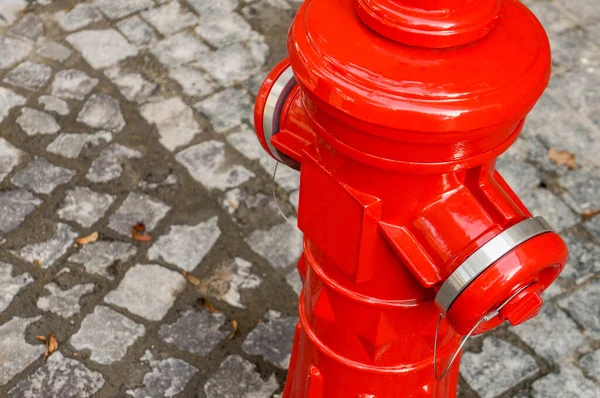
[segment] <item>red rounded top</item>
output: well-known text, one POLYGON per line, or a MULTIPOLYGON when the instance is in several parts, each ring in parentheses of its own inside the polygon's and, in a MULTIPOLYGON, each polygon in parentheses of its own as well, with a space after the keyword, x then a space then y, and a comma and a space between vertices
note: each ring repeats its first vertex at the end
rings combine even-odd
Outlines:
POLYGON ((308 97, 317 99, 353 118, 389 128, 429 133, 464 132, 522 119, 533 106, 548 84, 550 73, 550 51, 547 37, 541 25, 529 10, 517 0, 502 0, 494 28, 478 41, 459 47, 440 49, 410 46, 391 40, 372 30, 362 22, 355 9, 355 0, 307 0, 300 9, 291 28, 288 43, 289 56, 296 78, 308 97))

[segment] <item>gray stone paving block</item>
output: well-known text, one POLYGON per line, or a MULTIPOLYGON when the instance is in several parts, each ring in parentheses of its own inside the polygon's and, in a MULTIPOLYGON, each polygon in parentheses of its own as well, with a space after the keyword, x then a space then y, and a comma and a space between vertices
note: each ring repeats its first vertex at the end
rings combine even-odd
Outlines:
POLYGON ((552 56, 553 62, 558 66, 557 71, 561 72, 568 71, 571 73, 579 67, 586 67, 589 65, 597 65, 598 61, 597 47, 589 40, 581 29, 575 28, 564 31, 559 34, 551 35, 550 40, 552 51, 552 56))
POLYGON ((120 177, 123 171, 123 161, 130 159, 138 159, 142 157, 141 152, 132 149, 116 143, 106 147, 92 163, 86 176, 87 179, 94 182, 107 182, 120 177))
POLYGON ((37 52, 37 54, 45 58, 51 59, 59 62, 63 62, 67 60, 73 52, 63 45, 62 44, 50 41, 43 45, 37 52))
POLYGON ((595 351, 584 356, 580 360, 580 364, 588 375, 595 378, 598 381, 600 381, 600 349, 595 350, 595 351))
POLYGON ((231 333, 231 326, 224 327, 227 318, 221 313, 212 313, 205 309, 198 311, 189 309, 178 318, 173 324, 161 326, 158 334, 161 339, 170 344, 172 344, 182 350, 188 351, 201 356, 206 356, 222 341, 231 333))
POLYGON ((123 35, 132 43, 138 45, 143 45, 152 42, 157 37, 153 29, 144 21, 139 16, 135 15, 119 21, 116 25, 123 35))
POLYGON ((93 128, 111 131, 114 132, 120 132, 125 126, 125 121, 121 112, 120 105, 118 101, 109 95, 101 93, 102 94, 94 94, 87 100, 77 118, 78 122, 83 123, 93 128))
POLYGON ((595 338, 600 337, 600 305, 592 305, 592 303, 600 303, 600 280, 596 280, 583 287, 574 293, 558 302, 560 307, 564 309, 595 338))
POLYGON ((245 80, 258 70, 261 64, 257 63, 249 49, 243 44, 235 43, 206 54, 197 62, 204 69, 222 85, 228 86, 245 80))
POLYGON ((171 226, 168 233, 160 237, 152 246, 148 251, 148 258, 151 260, 160 260, 191 272, 198 266, 220 236, 221 232, 218 226, 218 217, 215 216, 209 220, 200 223, 194 226, 184 225, 175 225, 171 226))
POLYGON ((585 169, 581 168, 572 171, 560 177, 559 182, 567 191, 565 195, 577 210, 581 212, 585 210, 600 208, 600 197, 597 192, 600 192, 600 173, 595 169, 585 169))
POLYGON ((194 108, 206 116, 211 122, 216 132, 221 133, 239 125, 244 121, 251 121, 253 117, 253 105, 247 92, 244 90, 232 88, 228 88, 201 101, 195 104, 194 108))
POLYGON ((168 36, 188 27, 196 25, 199 21, 196 15, 183 9, 178 1, 172 1, 162 6, 144 11, 140 13, 141 16, 158 30, 163 35, 168 36))
POLYGON ((0 87, 0 122, 8 115, 11 109, 17 106, 25 104, 25 98, 21 96, 6 88, 0 87))
POLYGON ((189 5, 197 12, 201 15, 211 14, 215 16, 218 16, 224 13, 230 12, 237 8, 240 0, 220 0, 216 1, 198 0, 186 0, 189 5))
POLYGON ((53 116, 44 112, 30 108, 21 108, 21 115, 17 118, 16 122, 26 134, 30 136, 37 135, 48 135, 57 133, 60 129, 60 127, 53 116))
POLYGON ((143 105, 140 109, 141 115, 151 124, 155 124, 158 130, 160 136, 159 141, 163 146, 172 151, 181 146, 187 145, 201 130, 194 117, 193 110, 178 97, 174 97, 169 99, 153 102, 143 105))
POLYGON ((80 3, 71 9, 67 11, 66 10, 60 11, 54 14, 54 17, 62 29, 68 32, 71 32, 82 28, 92 23, 102 20, 102 14, 92 5, 84 3, 80 3))
POLYGON ((568 0, 556 0, 560 5, 574 14, 583 22, 588 22, 592 20, 597 19, 600 14, 600 5, 597 1, 593 0, 579 0, 575 2, 568 0))
POLYGON ((33 47, 29 42, 0 35, 0 69, 5 69, 10 67, 27 57, 33 47))
POLYGON ((126 354, 129 347, 145 334, 145 327, 120 314, 106 306, 100 305, 95 307, 94 312, 88 315, 82 322, 80 330, 71 337, 70 342, 76 350, 82 350, 89 349, 91 353, 90 359, 98 363, 105 365, 111 364, 121 360, 126 354))
POLYGON ((245 239, 251 249, 266 259, 274 268, 285 268, 296 263, 302 252, 302 233, 295 225, 298 221, 294 218, 290 218, 289 221, 275 226, 268 230, 256 230, 245 239))
POLYGON ((303 287, 302 281, 299 273, 297 269, 293 269, 293 270, 289 272, 286 276, 286 281, 292 288, 297 295, 300 295, 300 293, 303 287))
POLYGON ((19 17, 22 12, 24 11, 27 6, 27 2, 24 0, 5 0, 0 3, 0 26, 5 26, 13 24, 19 17))
POLYGON ((70 111, 68 104, 64 101, 57 97, 52 96, 48 95, 43 95, 38 98, 38 103, 44 106, 44 110, 48 112, 53 112, 63 116, 69 115, 70 111))
POLYGON ((8 141, 5 139, 0 137, 0 181, 4 180, 5 177, 12 171, 15 166, 19 164, 23 152, 14 146, 8 141))
POLYGON ((77 360, 64 357, 61 352, 57 351, 49 357, 46 363, 25 379, 21 380, 9 393, 11 398, 29 397, 42 398, 85 398, 90 397, 102 388, 105 382, 104 378, 101 373, 90 370, 77 360))
POLYGON ((551 397, 570 398, 597 398, 600 394, 600 387, 590 380, 584 377, 581 371, 574 366, 569 364, 565 364, 560 369, 558 373, 551 373, 536 381, 532 385, 532 398, 547 398, 551 397))
POLYGON ((62 223, 58 223, 56 230, 48 240, 37 243, 27 245, 18 251, 18 255, 30 263, 39 262, 41 267, 45 269, 51 267, 56 261, 62 257, 73 244, 78 235, 72 228, 67 225, 62 223))
POLYGON ((98 79, 90 77, 82 71, 74 69, 67 69, 56 73, 52 86, 52 94, 59 97, 82 100, 87 96, 98 83, 98 79))
POLYGON ((259 142, 253 129, 252 129, 246 124, 242 124, 226 136, 226 140, 239 152, 248 159, 253 160, 257 160, 266 157, 270 158, 259 142))
POLYGON ((131 236, 131 228, 136 224, 142 222, 144 223, 147 231, 152 231, 161 219, 167 214, 171 207, 147 195, 136 192, 131 192, 115 213, 110 218, 108 227, 125 236, 131 236))
POLYGON ((554 83, 550 88, 552 94, 557 97, 561 98, 581 116, 589 118, 596 126, 600 126, 600 92, 595 89, 600 83, 600 60, 597 65, 592 65, 574 68, 567 73, 555 76, 554 83))
POLYGON ((30 213, 34 211, 43 201, 34 196, 28 191, 20 189, 13 190, 4 192, 0 192, 0 231, 6 233, 18 227, 30 213))
POLYGON ((57 186, 62 185, 68 182, 75 176, 76 172, 73 170, 53 165, 44 158, 36 157, 26 167, 15 174, 11 180, 13 184, 21 188, 27 188, 37 193, 46 194, 50 194, 57 186))
POLYGON ((54 313, 62 317, 67 318, 79 313, 81 309, 79 302, 82 296, 91 293, 94 289, 94 284, 89 283, 76 285, 66 290, 62 290, 56 283, 51 283, 45 286, 45 288, 50 294, 50 295, 38 297, 37 306, 41 310, 54 313))
POLYGON ((246 308, 246 305, 242 299, 242 291, 257 288, 262 282, 262 278, 252 272, 252 263, 238 257, 232 261, 224 264, 213 271, 210 276, 204 279, 200 287, 202 292, 207 295, 226 302, 231 305, 238 308, 246 308))
POLYGON ((600 217, 597 217, 597 216, 584 223, 584 226, 588 229, 593 233, 599 242, 600 240, 600 217))
POLYGON ((522 381, 535 375, 539 369, 534 358, 518 348, 505 341, 492 337, 488 337, 483 340, 483 349, 481 353, 464 352, 462 358, 461 374, 472 388, 483 398, 493 398, 522 381))
POLYGON ((195 30, 197 34, 215 47, 221 47, 236 43, 242 42, 248 40, 257 39, 261 36, 257 32, 253 31, 250 25, 238 13, 233 12, 222 15, 216 18, 212 12, 201 16, 200 23, 195 30))
POLYGON ((256 175, 240 165, 233 164, 226 159, 224 143, 214 140, 210 140, 190 147, 180 152, 176 156, 176 160, 184 166, 195 180, 199 182, 208 189, 217 189, 224 190, 228 188, 239 186, 256 175))
POLYGON ((272 195, 266 195, 259 192, 255 194, 249 192, 248 189, 241 188, 235 188, 226 192, 221 202, 221 207, 225 209, 232 217, 233 220, 237 225, 246 226, 253 221, 245 219, 249 217, 267 217, 270 215, 277 214, 279 210, 272 195))
POLYGON ((256 369, 256 365, 244 359, 238 355, 229 355, 221 364, 219 369, 214 375, 209 378, 204 387, 207 398, 266 398, 271 397, 273 393, 279 389, 278 382, 273 374, 266 381, 262 379, 256 369))
POLYGON ((11 35, 23 37, 31 40, 35 41, 44 34, 44 29, 43 24, 39 17, 34 13, 28 13, 15 25, 11 27, 8 31, 11 35))
POLYGON ((119 19, 135 12, 151 7, 153 4, 152 0, 130 0, 126 1, 118 0, 93 0, 93 4, 97 6, 109 19, 119 19))
POLYGON ((45 351, 44 345, 31 345, 25 341, 25 331, 28 326, 42 317, 39 316, 34 318, 24 318, 14 317, 9 321, 0 326, 0 353, 3 359, 0 363, 0 386, 5 385, 15 376, 40 357, 45 351))
MULTIPOLYGON (((284 165, 279 164, 275 176, 275 182, 287 192, 290 192, 299 189, 300 181, 300 174, 298 171, 284 165)), ((267 155, 260 158, 259 163, 268 174, 272 176, 274 173, 274 169, 277 163, 274 159, 267 155)))
POLYGON ((105 71, 105 75, 117 86, 124 97, 130 101, 139 102, 145 102, 153 93, 158 88, 156 84, 148 81, 139 73, 124 72, 117 68, 113 68, 105 71))
POLYGON ((69 158, 78 158, 84 147, 89 147, 101 145, 101 144, 110 142, 112 140, 112 136, 111 132, 101 131, 99 132, 90 134, 86 133, 79 134, 61 133, 54 141, 50 143, 46 149, 49 152, 69 158))
POLYGON ((73 221, 86 228, 90 227, 102 217, 117 197, 109 194, 96 192, 86 187, 77 186, 67 192, 57 213, 59 217, 66 220, 73 221))
POLYGON ((540 21, 546 30, 551 33, 557 33, 576 26, 577 25, 577 21, 564 12, 554 3, 546 1, 537 1, 527 6, 536 16, 540 21))
POLYGON ((167 66, 177 66, 197 60, 204 56, 209 50, 208 47, 203 44, 189 33, 184 31, 171 36, 160 41, 150 47, 150 51, 156 56, 161 63, 167 66))
POLYGON ((215 88, 215 85, 204 73, 193 67, 182 66, 169 69, 169 76, 180 84, 183 90, 183 93, 189 96, 204 96, 212 93, 215 88))
POLYGON ((135 255, 137 251, 135 247, 128 243, 113 241, 99 241, 84 246, 76 253, 67 258, 69 262, 77 263, 83 265, 87 273, 100 275, 113 280, 113 276, 108 272, 108 268, 114 264, 121 262, 125 262, 130 258, 135 255))
POLYGON ((5 75, 3 82, 18 87, 31 91, 36 91, 43 87, 52 74, 52 69, 48 66, 27 61, 22 63, 5 75))
POLYGON ((261 356, 267 361, 282 369, 287 369, 289 365, 295 329, 298 317, 284 316, 280 313, 270 309, 264 316, 264 322, 257 325, 248 335, 242 345, 243 350, 248 354, 261 356))
POLYGON ((163 360, 155 360, 148 350, 142 359, 148 362, 152 370, 144 375, 143 382, 144 386, 133 390, 128 390, 127 394, 136 398, 156 398, 171 397, 175 396, 184 390, 189 380, 198 373, 198 369, 192 366, 180 359, 174 358, 170 358, 163 360))
POLYGON ((253 96, 257 96, 259 90, 266 78, 268 74, 269 73, 263 72, 259 72, 250 78, 246 80, 243 84, 249 91, 253 96))
POLYGON ((169 270, 158 265, 144 265, 138 264, 127 271, 124 278, 116 290, 111 291, 104 299, 105 302, 127 309, 132 313, 152 321, 159 321, 163 318, 174 303, 179 294, 185 289, 187 283, 185 278, 177 272, 169 270))
POLYGON ((580 284, 584 282, 596 274, 600 273, 600 246, 592 242, 584 240, 578 237, 571 235, 563 235, 569 249, 569 257, 567 265, 561 274, 561 278, 580 284))
POLYGON ((533 214, 544 216, 548 221, 556 230, 560 231, 573 225, 580 220, 579 216, 572 211, 563 201, 546 189, 538 188, 539 189, 530 190, 524 193, 520 198, 533 214))
POLYGON ((126 40, 123 36, 113 29, 107 29, 105 30, 86 30, 74 33, 70 35, 66 38, 67 42, 80 52, 89 65, 96 69, 99 69, 111 66, 129 57, 137 55, 137 49, 126 40))
POLYGON ((14 277, 12 276, 13 270, 13 266, 4 262, 0 262, 0 315, 9 306, 14 298, 23 287, 33 282, 32 276, 28 273, 23 273, 14 277))
POLYGON ((564 357, 572 355, 578 347, 586 344, 587 340, 584 335, 580 332, 577 326, 563 311, 559 309, 552 303, 546 303, 538 316, 513 329, 517 334, 539 354, 550 361, 556 361, 564 357))
POLYGON ((289 196, 289 200, 290 202, 294 207, 296 211, 297 212, 298 212, 299 202, 299 190, 294 190, 289 196))

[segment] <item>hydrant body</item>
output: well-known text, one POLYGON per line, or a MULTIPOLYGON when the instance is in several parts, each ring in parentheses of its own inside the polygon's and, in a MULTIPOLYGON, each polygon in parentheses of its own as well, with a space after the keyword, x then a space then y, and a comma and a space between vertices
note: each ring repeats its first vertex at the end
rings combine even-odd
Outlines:
POLYGON ((533 15, 517 0, 307 0, 300 8, 288 35, 288 57, 269 74, 258 95, 254 122, 263 147, 277 160, 301 170, 298 225, 304 234, 304 252, 298 264, 304 287, 299 300, 299 316, 284 398, 352 398, 455 397, 458 377, 458 359, 442 377, 464 335, 484 333, 507 320, 515 326, 538 314, 542 303, 540 296, 565 266, 567 252, 564 242, 541 218, 534 218, 494 168, 496 158, 518 138, 526 116, 547 85, 550 73, 550 53, 546 33, 533 15))

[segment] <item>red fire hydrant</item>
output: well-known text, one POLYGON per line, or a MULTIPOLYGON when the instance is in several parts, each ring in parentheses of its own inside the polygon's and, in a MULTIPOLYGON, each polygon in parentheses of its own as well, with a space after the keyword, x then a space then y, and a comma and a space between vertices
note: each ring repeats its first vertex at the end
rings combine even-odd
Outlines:
POLYGON ((537 19, 518 0, 306 0, 299 10, 288 35, 288 57, 269 74, 258 95, 255 116, 256 131, 265 150, 278 161, 301 170, 298 225, 304 234, 304 251, 298 266, 304 285, 299 304, 298 322, 284 398, 344 398, 455 397, 459 363, 453 360, 464 336, 486 332, 507 320, 514 326, 536 316, 542 304, 540 296, 564 268, 568 250, 559 235, 540 217, 534 218, 495 169, 495 159, 517 139, 525 118, 550 81, 550 52, 547 36, 537 19))

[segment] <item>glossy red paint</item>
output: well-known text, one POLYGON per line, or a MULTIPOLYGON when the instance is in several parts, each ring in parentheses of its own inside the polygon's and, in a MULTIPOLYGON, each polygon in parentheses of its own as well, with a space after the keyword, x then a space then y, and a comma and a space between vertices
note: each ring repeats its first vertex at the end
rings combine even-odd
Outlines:
MULTIPOLYGON (((495 159, 517 139, 527 115, 549 82, 550 54, 546 33, 532 14, 517 0, 307 0, 298 11, 288 38, 289 59, 278 65, 265 80, 257 99, 255 124, 262 146, 272 155, 262 131, 265 103, 276 81, 291 64, 298 85, 288 94, 280 113, 278 130, 269 141, 278 153, 300 164, 301 177, 298 225, 304 234, 304 251, 298 266, 304 285, 299 304, 299 318, 284 398, 341 398, 452 397, 456 395, 458 361, 441 381, 435 380, 433 368, 433 341, 440 311, 433 300, 442 283, 477 249, 508 228, 532 216, 495 169, 495 159)), ((441 322, 437 360, 444 368, 462 338, 480 318, 512 297, 498 315, 475 330, 479 334, 507 320, 516 325, 538 314, 541 303, 539 296, 564 268, 567 255, 566 245, 556 233, 548 232, 526 241, 501 258, 473 281, 456 299, 441 322)))

